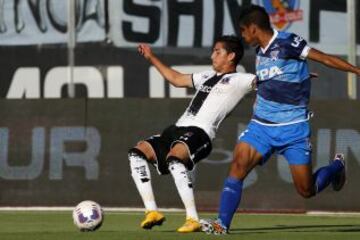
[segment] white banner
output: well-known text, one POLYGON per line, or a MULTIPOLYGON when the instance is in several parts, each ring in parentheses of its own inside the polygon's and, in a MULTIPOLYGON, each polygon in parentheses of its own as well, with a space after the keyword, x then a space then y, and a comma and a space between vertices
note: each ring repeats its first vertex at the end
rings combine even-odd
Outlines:
MULTIPOLYGON (((110 37, 115 45, 119 47, 132 47, 141 42, 146 42, 158 47, 168 46, 185 47, 210 47, 217 35, 225 34, 233 34, 237 31, 236 20, 239 7, 246 1, 238 0, 221 0, 217 1, 199 0, 167 0, 159 1, 137 0, 109 0, 110 37)), ((252 3, 264 6, 271 16, 273 26, 279 30, 294 32, 302 36, 314 47, 332 54, 347 54, 346 1, 328 4, 324 1, 296 0, 281 1, 253 0, 252 3)), ((358 54, 360 54, 360 46, 358 46, 358 54)))
MULTIPOLYGON (((40 44, 63 43, 67 42, 67 1, 51 0, 0 0, 0 45, 35 45, 40 44)), ((106 38, 105 23, 105 15, 104 0, 78 0, 76 9, 77 33, 77 42, 98 41, 102 41, 106 38)))
MULTIPOLYGON (((151 0, 76 0, 77 42, 100 41, 105 41, 107 34, 110 41, 117 47, 134 47, 140 42, 145 42, 157 47, 210 47, 216 37, 225 34, 234 34, 237 30, 237 17, 242 4, 254 3, 265 7, 270 15, 274 27, 282 31, 291 31, 303 36, 311 46, 333 54, 347 54, 346 1, 337 1, 330 4, 327 0, 294 0, 280 1, 256 0, 151 0), (110 29, 104 28, 107 23, 110 29)), ((0 0, 0 45, 31 45, 61 43, 65 43, 67 39, 67 8, 65 0, 0 0)), ((358 3, 357 11, 359 16, 360 8, 358 3)), ((356 51, 360 55, 360 45, 356 51)))

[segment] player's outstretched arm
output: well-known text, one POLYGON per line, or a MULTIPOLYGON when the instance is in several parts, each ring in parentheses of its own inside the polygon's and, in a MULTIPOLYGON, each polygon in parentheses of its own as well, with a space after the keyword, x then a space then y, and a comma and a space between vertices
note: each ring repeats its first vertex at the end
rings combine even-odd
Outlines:
POLYGON ((321 63, 327 66, 338 69, 343 71, 355 73, 355 74, 360 75, 360 68, 352 65, 346 61, 334 56, 324 53, 316 49, 312 48, 311 48, 309 52, 308 57, 310 59, 321 63))
POLYGON ((152 51, 149 45, 145 44, 139 44, 138 48, 138 52, 153 65, 154 65, 163 77, 173 85, 176 87, 193 87, 191 76, 190 74, 184 74, 177 71, 173 69, 166 65, 158 59, 152 51))

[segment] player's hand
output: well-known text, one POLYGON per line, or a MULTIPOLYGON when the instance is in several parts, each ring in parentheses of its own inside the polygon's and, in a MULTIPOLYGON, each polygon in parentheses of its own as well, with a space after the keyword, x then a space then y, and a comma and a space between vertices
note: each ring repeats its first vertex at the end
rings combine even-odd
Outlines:
POLYGON ((357 69, 357 75, 360 76, 360 68, 358 66, 357 69))
POLYGON ((252 82, 251 84, 252 90, 257 91, 258 90, 257 85, 258 80, 257 77, 255 77, 252 82))
POLYGON ((150 58, 153 54, 151 49, 149 45, 145 44, 139 44, 138 46, 138 50, 139 54, 141 54, 145 59, 149 60, 150 58))

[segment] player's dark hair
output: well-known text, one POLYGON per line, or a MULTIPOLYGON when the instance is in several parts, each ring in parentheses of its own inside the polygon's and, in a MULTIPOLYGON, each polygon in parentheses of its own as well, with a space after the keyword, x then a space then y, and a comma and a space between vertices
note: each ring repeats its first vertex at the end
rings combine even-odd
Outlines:
POLYGON ((244 50, 243 45, 241 39, 234 35, 224 35, 222 36, 217 38, 214 45, 219 42, 223 43, 224 49, 229 53, 235 53, 235 57, 233 61, 235 66, 237 65, 242 58, 244 53, 244 50))
POLYGON ((250 6, 243 7, 240 11, 239 18, 238 19, 239 26, 243 25, 245 26, 249 26, 250 24, 254 24, 256 25, 261 29, 262 29, 266 31, 271 31, 272 29, 269 16, 265 9, 265 8, 262 7, 257 5, 248 5, 250 6))

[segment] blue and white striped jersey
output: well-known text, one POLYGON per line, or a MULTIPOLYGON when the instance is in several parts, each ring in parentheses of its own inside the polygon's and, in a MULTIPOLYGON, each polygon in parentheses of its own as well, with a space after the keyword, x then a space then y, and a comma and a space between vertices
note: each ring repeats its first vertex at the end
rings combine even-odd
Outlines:
POLYGON ((296 34, 284 32, 278 32, 274 29, 274 34, 267 47, 263 49, 259 47, 257 50, 256 64, 257 86, 258 90, 257 97, 254 107, 254 114, 253 118, 263 123, 288 123, 295 122, 307 119, 308 107, 310 92, 310 77, 307 63, 305 59, 310 49, 305 40, 296 34))

